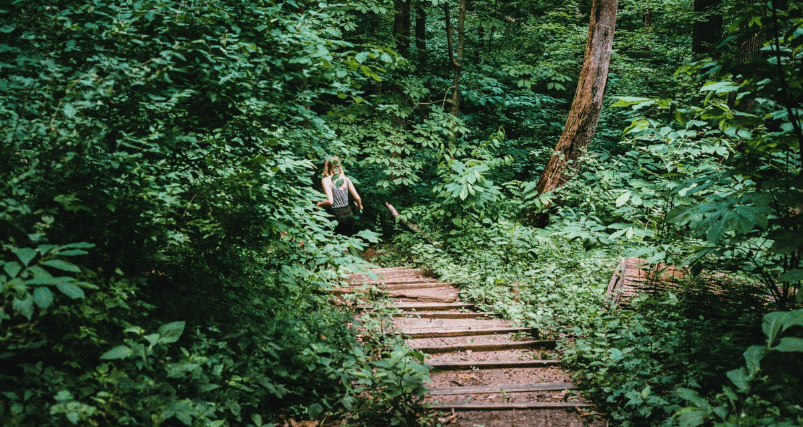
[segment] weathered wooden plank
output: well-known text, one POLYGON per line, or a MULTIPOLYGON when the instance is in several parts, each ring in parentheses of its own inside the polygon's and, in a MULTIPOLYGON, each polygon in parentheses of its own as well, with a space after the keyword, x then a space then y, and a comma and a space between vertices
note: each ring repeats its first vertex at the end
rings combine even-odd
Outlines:
POLYGON ((437 279, 420 276, 414 276, 403 276, 387 278, 381 278, 373 280, 368 279, 364 279, 350 280, 354 284, 380 284, 391 285, 396 284, 419 283, 433 283, 438 281, 437 279))
POLYGON ((478 312, 418 312, 414 313, 405 312, 396 314, 397 317, 427 318, 448 319, 471 319, 479 317, 491 317, 496 315, 494 313, 478 312))
POLYGON ((519 327, 508 327, 506 328, 478 329, 446 330, 421 332, 407 331, 401 331, 400 334, 413 339, 424 338, 456 337, 465 336, 494 335, 495 334, 507 334, 521 332, 529 332, 537 336, 537 329, 533 328, 519 327))
POLYGON ((411 350, 419 351, 430 354, 436 354, 471 350, 472 351, 497 351, 515 349, 526 349, 530 348, 551 349, 555 347, 555 341, 543 340, 528 340, 526 341, 513 341, 493 343, 478 343, 451 345, 433 346, 410 346, 411 350))
POLYGON ((420 289, 441 288, 446 287, 453 287, 454 283, 439 282, 427 283, 415 282, 405 284, 387 284, 383 286, 389 291, 407 290, 420 289))
POLYGON ((427 362, 427 365, 432 366, 434 370, 452 370, 476 368, 481 369, 497 369, 506 368, 508 369, 551 366, 560 366, 561 360, 515 360, 513 361, 471 361, 449 362, 427 362))
MULTIPOLYGON (((389 307, 396 308, 403 311, 432 311, 458 309, 467 309, 475 307, 477 305, 473 303, 454 302, 456 303, 404 303, 394 304, 389 307)), ((360 310, 370 310, 374 309, 374 306, 370 305, 359 305, 355 307, 360 310)))
POLYGON ((452 387, 434 388, 428 389, 428 395, 462 395, 479 394, 508 393, 547 391, 558 391, 563 390, 576 389, 575 385, 569 382, 551 382, 549 383, 509 384, 501 385, 479 386, 452 387))
POLYGON ((482 410, 505 410, 528 409, 554 409, 565 408, 588 407, 594 407, 592 403, 578 402, 536 402, 506 403, 433 403, 431 406, 432 409, 453 409, 457 411, 482 410))

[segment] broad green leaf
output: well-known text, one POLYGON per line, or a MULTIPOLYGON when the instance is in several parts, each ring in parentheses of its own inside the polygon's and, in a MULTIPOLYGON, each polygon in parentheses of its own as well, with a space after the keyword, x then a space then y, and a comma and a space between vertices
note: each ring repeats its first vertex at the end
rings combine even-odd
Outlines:
POLYGON ((733 82, 727 81, 721 81, 719 82, 711 83, 707 84, 700 89, 701 92, 715 91, 717 93, 725 93, 732 92, 738 90, 739 86, 733 82))
POLYGON ((35 289, 33 293, 33 300, 40 309, 46 309, 52 304, 53 300, 53 295, 49 288, 44 286, 40 286, 35 289))
POLYGON ((29 248, 21 248, 13 250, 17 256, 24 266, 28 266, 31 260, 36 257, 37 251, 33 249, 29 248))
POLYGON ((129 357, 134 353, 129 347, 124 345, 120 345, 108 351, 101 356, 101 360, 111 360, 124 359, 129 357))
POLYGON ((66 282, 62 282, 60 283, 56 283, 56 287, 64 294, 73 299, 81 299, 85 298, 85 294, 83 290, 79 287, 72 283, 66 282))
POLYGON ((630 191, 626 191, 620 195, 616 200, 615 203, 616 203, 616 207, 619 207, 627 203, 628 200, 630 199, 631 193, 630 191))
POLYGON ((750 346, 743 354, 747 364, 748 372, 752 377, 757 373, 760 368, 760 364, 767 350, 764 346, 750 346))
POLYGON ((34 302, 32 297, 29 293, 25 293, 24 299, 20 299, 15 297, 12 305, 14 310, 24 316, 30 321, 32 317, 34 312, 34 302))
POLYGON ((311 419, 316 419, 323 411, 323 406, 317 403, 314 403, 307 408, 308 415, 309 415, 311 419))
POLYGON ((369 53, 367 52, 361 52, 355 55, 355 59, 358 63, 362 64, 363 63, 368 59, 369 53))
POLYGON ((17 262, 13 261, 9 262, 7 262, 3 264, 4 271, 8 274, 10 279, 12 279, 16 277, 18 273, 22 270, 22 266, 17 262))
POLYGON ((676 390, 676 392, 679 397, 689 402, 698 407, 702 408, 707 406, 708 404, 706 400, 699 396, 698 392, 694 390, 681 387, 676 390))
POLYGON ((163 344, 177 342, 183 332, 185 325, 185 321, 179 321, 177 322, 173 322, 163 325, 159 329, 158 333, 160 336, 158 342, 163 344))
POLYGON ((80 268, 73 264, 63 260, 59 259, 49 260, 40 262, 41 265, 44 265, 62 270, 71 272, 80 273, 80 268))
POLYGON ((632 105, 636 105, 644 103, 654 103, 655 101, 649 98, 631 97, 612 97, 618 101, 611 106, 615 108, 631 106, 632 105))
POLYGON ((795 282, 803 280, 803 269, 793 269, 785 272, 778 280, 781 282, 795 282))
POLYGON ((803 326, 803 309, 799 309, 787 313, 783 320, 783 325, 782 329, 785 330, 793 326, 803 326))
POLYGON ((705 412, 697 408, 682 408, 678 413, 678 422, 681 427, 697 427, 704 424, 705 420, 705 412))
POLYGON ((740 391, 745 392, 749 389, 750 378, 745 367, 737 369, 733 370, 727 372, 727 376, 732 382, 740 391))
POLYGON ((783 337, 778 345, 771 349, 782 352, 803 352, 803 338, 793 337, 783 337))
POLYGON ((774 312, 765 315, 763 319, 762 329, 767 339, 767 346, 771 347, 775 341, 787 314, 786 312, 774 312))

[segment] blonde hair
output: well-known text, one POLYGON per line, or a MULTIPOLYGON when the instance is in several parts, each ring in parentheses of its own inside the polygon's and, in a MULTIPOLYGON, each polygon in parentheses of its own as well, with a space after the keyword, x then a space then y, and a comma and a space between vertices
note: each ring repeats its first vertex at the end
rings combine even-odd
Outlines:
POLYGON ((323 175, 326 177, 332 176, 337 173, 343 174, 343 169, 340 160, 337 156, 331 158, 331 162, 328 158, 325 162, 323 170, 323 175))

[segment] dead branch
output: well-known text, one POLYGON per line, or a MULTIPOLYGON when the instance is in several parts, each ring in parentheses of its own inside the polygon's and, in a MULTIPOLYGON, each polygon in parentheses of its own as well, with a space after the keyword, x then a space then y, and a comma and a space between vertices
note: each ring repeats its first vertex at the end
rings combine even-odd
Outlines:
POLYGON ((386 202, 385 204, 391 213, 393 217, 406 227, 412 232, 417 234, 421 237, 428 243, 440 248, 443 244, 433 240, 429 237, 424 234, 416 224, 412 223, 401 217, 397 211, 390 203, 386 202))

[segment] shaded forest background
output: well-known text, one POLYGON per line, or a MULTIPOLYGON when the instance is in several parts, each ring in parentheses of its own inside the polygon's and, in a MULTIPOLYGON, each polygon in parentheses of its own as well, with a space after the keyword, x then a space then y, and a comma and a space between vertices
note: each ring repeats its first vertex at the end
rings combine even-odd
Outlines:
POLYGON ((35 2, 9 1, 0 3, 0 223, 2 299, 0 314, 0 419, 3 425, 270 425, 288 417, 346 421, 354 425, 398 425, 430 422, 416 417, 428 370, 372 317, 357 323, 375 336, 358 342, 350 311, 332 304, 327 289, 367 265, 354 255, 371 246, 380 251, 379 262, 425 264, 446 279, 464 283, 464 297, 560 339, 567 365, 575 370, 580 387, 619 425, 802 425, 803 421, 801 279, 802 195, 803 9, 793 1, 697 0, 603 1, 362 0, 342 3, 255 0, 35 2), (592 140, 571 139, 555 191, 538 188, 574 101, 595 8, 615 9, 616 25, 602 105, 592 140), (695 274, 677 292, 637 298, 627 310, 608 309, 602 293, 617 262, 628 255, 685 267, 695 274), (330 217, 315 205, 323 158, 339 155, 367 205, 355 237, 333 235, 330 217), (389 214, 387 201, 421 232, 409 233, 389 214), (726 300, 710 292, 712 282, 726 291, 726 300))

